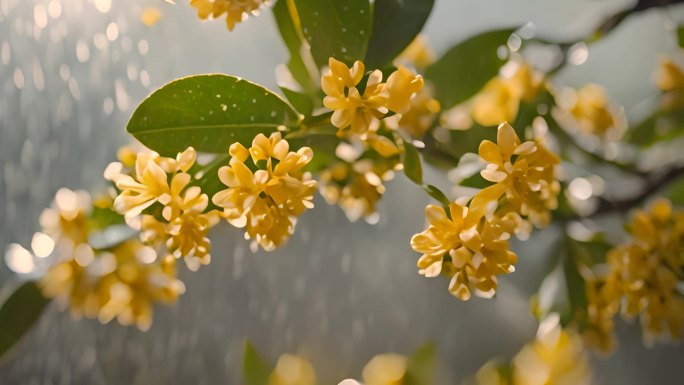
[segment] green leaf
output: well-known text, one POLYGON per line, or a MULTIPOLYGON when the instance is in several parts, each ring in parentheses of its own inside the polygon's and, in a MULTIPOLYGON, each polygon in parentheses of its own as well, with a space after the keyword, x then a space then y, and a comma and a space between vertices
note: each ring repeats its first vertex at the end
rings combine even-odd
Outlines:
POLYGON ((358 60, 362 60, 365 56, 369 38, 371 34, 371 13, 369 0, 294 0, 300 18, 303 35, 311 47, 311 52, 315 61, 319 67, 327 66, 329 57, 333 57, 349 65, 358 60))
POLYGON ((626 141, 630 143, 644 147, 648 147, 658 142, 671 139, 684 134, 684 109, 678 109, 662 111, 657 111, 653 114, 645 119, 641 122, 631 127, 627 134, 626 141))
POLYGON ((414 145, 408 142, 404 142, 404 152, 402 156, 402 161, 404 168, 404 172, 408 178, 417 184, 421 185, 423 183, 422 168, 422 163, 420 158, 420 154, 414 145))
POLYGON ((252 344, 247 340, 244 345, 243 356, 243 373, 245 385, 267 385, 270 374, 273 370, 273 366, 266 362, 256 350, 252 344))
POLYGON ((366 54, 365 63, 368 68, 382 68, 396 57, 409 45, 422 29, 433 8, 434 0, 375 0, 373 14, 373 31, 366 54))
POLYGON ((405 380, 405 385, 433 385, 436 359, 436 348, 434 343, 427 343, 422 346, 408 358, 408 365, 405 380))
POLYGON ((314 107, 312 101, 310 97, 302 93, 295 91, 289 89, 284 87, 279 87, 287 99, 290 103, 297 111, 303 115, 307 116, 311 115, 314 107))
POLYGON ((317 172, 326 168, 334 162, 339 160, 335 155, 335 151, 341 140, 334 134, 337 129, 330 125, 332 134, 323 133, 312 133, 302 136, 289 139, 290 147, 293 151, 306 146, 312 148, 314 154, 313 158, 306 167, 306 171, 313 172, 317 172))
POLYGON ((89 225, 92 230, 102 230, 112 225, 117 225, 124 224, 125 222, 124 216, 119 214, 110 208, 93 206, 91 214, 89 220, 89 225))
POLYGON ((447 207, 450 205, 450 201, 444 193, 438 188, 433 185, 426 185, 425 184, 424 189, 431 197, 435 199, 439 202, 445 207, 447 207))
POLYGON ((484 33, 465 40, 452 48, 426 70, 426 78, 433 83, 435 90, 435 95, 442 105, 442 109, 447 109, 468 99, 480 90, 487 82, 497 74, 499 69, 506 61, 499 58, 497 51, 500 46, 504 46, 514 29, 507 29, 484 33))
POLYGON ((671 182, 665 187, 663 191, 663 195, 672 201, 673 205, 684 206, 684 177, 679 177, 679 178, 671 182))
POLYGON ((19 286, 4 302, 0 307, 0 357, 7 353, 10 348, 24 335, 39 318, 45 308, 50 301, 43 296, 35 281, 28 281, 19 286))
MULTIPOLYGON (((313 95, 318 88, 317 82, 312 77, 311 69, 307 63, 308 61, 315 70, 315 65, 308 49, 305 48, 302 43, 303 36, 299 28, 293 21, 288 4, 291 0, 279 0, 273 7, 273 13, 281 36, 290 54, 290 58, 287 64, 288 69, 294 78, 305 91, 309 95, 313 95)), ((292 8, 293 13, 297 10, 292 8)))
POLYGON ((288 104, 276 94, 263 87, 236 77, 224 75, 199 75, 176 80, 157 90, 138 106, 127 126, 127 131, 149 148, 167 156, 172 156, 192 145, 199 152, 225 153, 231 144, 238 142, 248 146, 254 137, 260 133, 267 135, 275 131, 282 125, 295 125, 298 121, 298 115, 288 104))
POLYGON ((677 31, 677 37, 678 43, 680 47, 684 48, 684 26, 678 26, 677 31))

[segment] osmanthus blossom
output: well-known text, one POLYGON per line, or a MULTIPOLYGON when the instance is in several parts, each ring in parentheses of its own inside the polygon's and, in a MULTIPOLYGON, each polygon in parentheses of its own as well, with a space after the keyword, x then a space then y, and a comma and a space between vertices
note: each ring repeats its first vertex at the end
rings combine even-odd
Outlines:
POLYGON ((425 210, 429 228, 411 238, 411 246, 417 252, 422 254, 417 263, 420 274, 429 277, 435 277, 441 274, 451 277, 449 292, 461 300, 470 300, 473 291, 479 296, 490 298, 494 295, 497 287, 497 275, 512 273, 518 256, 509 249, 508 240, 510 236, 499 223, 486 217, 487 206, 502 189, 498 184, 483 190, 466 206, 453 202, 448 205, 449 214, 441 207, 434 205, 428 205, 425 210))
POLYGON ((627 122, 624 109, 611 101, 605 88, 597 84, 589 83, 578 89, 565 88, 556 94, 556 101, 558 106, 554 111, 554 115, 565 128, 574 131, 587 135, 592 135, 604 140, 614 141, 621 139, 627 128, 627 122))
MULTIPOLYGON (((484 179, 503 187, 500 191, 506 197, 504 207, 509 207, 508 211, 512 211, 528 219, 536 226, 541 227, 550 222, 550 211, 556 209, 558 204, 557 196, 560 191, 560 185, 556 177, 556 167, 559 163, 559 158, 547 149, 541 140, 521 142, 514 129, 507 123, 503 123, 498 127, 497 138, 497 144, 487 140, 481 142, 479 149, 479 156, 489 164, 480 174, 484 179)), ((494 201, 498 200, 501 196, 493 196, 494 201)))
POLYGON ((684 104, 684 71, 682 66, 669 57, 665 57, 660 60, 658 69, 655 75, 655 81, 656 85, 664 94, 661 103, 662 107, 666 110, 681 108, 684 104))
POLYGON ((505 121, 513 121, 517 117, 521 102, 532 102, 541 90, 543 86, 543 75, 532 68, 526 63, 518 60, 512 60, 503 67, 501 74, 491 79, 473 98, 470 105, 470 111, 473 118, 477 123, 483 126, 495 126, 505 121))
POLYGON ((408 358, 402 355, 389 353, 375 355, 363 368, 362 375, 364 385, 404 385, 408 368, 408 358))
POLYGON ((245 228, 247 239, 253 239, 252 248, 261 247, 269 252, 284 243, 294 231, 297 217, 307 210, 313 207, 313 194, 318 185, 304 169, 313 157, 312 149, 303 146, 297 152, 289 151, 289 143, 282 138, 279 132, 275 132, 268 138, 262 134, 256 135, 249 150, 237 142, 230 146, 229 153, 231 157, 228 166, 221 167, 218 172, 219 180, 229 188, 216 193, 212 198, 213 203, 223 208, 222 216, 232 225, 239 228, 245 228), (245 163, 251 155, 252 164, 256 171, 252 171, 245 163))
POLYGON ((682 280, 681 272, 684 265, 684 210, 672 207, 671 203, 664 199, 654 201, 648 210, 636 210, 629 226, 629 231, 632 237, 630 241, 611 250, 607 256, 607 273, 595 278, 595 287, 588 287, 589 326, 587 335, 592 342, 609 341, 603 344, 594 344, 599 347, 612 348, 610 342, 612 338, 612 316, 619 312, 623 318, 630 320, 638 318, 642 326, 644 340, 649 344, 658 341, 680 341, 684 327, 684 296, 681 292, 682 280))
POLYGON ((314 368, 309 361, 299 356, 288 354, 282 354, 279 358, 273 371, 268 380, 268 385, 316 385, 316 376, 314 368))
MULTIPOLYGON (((120 191, 113 204, 115 210, 126 217, 128 224, 141 231, 141 239, 147 244, 159 250, 165 249, 173 257, 184 260, 192 270, 196 270, 200 264, 208 264, 210 260, 210 242, 207 236, 209 229, 218 222, 218 215, 212 211, 207 212, 208 196, 202 192, 200 187, 191 185, 192 176, 187 172, 196 162, 196 151, 191 147, 179 153, 175 159, 163 157, 154 152, 142 150, 135 157, 135 168, 128 173, 123 163, 115 162, 109 165, 105 172, 105 178, 112 181, 120 191), (155 204, 161 204, 161 215, 157 217, 143 212, 155 204)), ((131 158, 127 155, 119 158, 131 158)))
POLYGON ((259 8, 267 2, 264 0, 190 0, 190 4, 196 11, 199 18, 203 20, 210 19, 216 19, 226 15, 226 24, 228 29, 232 31, 237 23, 244 21, 250 15, 257 15, 259 8))

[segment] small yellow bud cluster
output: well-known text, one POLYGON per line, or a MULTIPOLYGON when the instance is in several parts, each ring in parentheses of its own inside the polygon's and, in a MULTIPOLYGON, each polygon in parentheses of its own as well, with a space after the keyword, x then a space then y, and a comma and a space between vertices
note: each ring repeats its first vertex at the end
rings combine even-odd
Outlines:
POLYGON ((656 84, 659 89, 664 92, 661 102, 662 107, 666 110, 670 110, 678 108, 684 107, 684 71, 681 65, 679 65, 670 58, 661 59, 659 68, 656 74, 656 84))
POLYGON ((228 29, 232 31, 237 23, 244 21, 250 14, 257 15, 259 8, 267 1, 263 0, 190 0, 190 6, 195 9, 199 18, 203 20, 210 19, 216 19, 226 15, 226 24, 228 29))
MULTIPOLYGON (((684 296, 681 292, 682 278, 681 273, 684 263, 684 210, 673 208, 669 201, 662 199, 653 203, 648 211, 639 210, 634 214, 630 227, 632 241, 612 249, 606 257, 609 270, 599 291, 593 295, 588 295, 590 324, 594 325, 603 322, 619 311, 625 319, 639 318, 642 326, 644 339, 649 344, 659 340, 668 341, 676 341, 680 339, 684 328, 684 296)), ((606 327, 606 334, 613 328, 606 327)))
MULTIPOLYGON (((342 137, 353 138, 357 137, 366 142, 381 155, 387 157, 398 154, 400 150, 392 140, 384 136, 377 134, 381 120, 390 112, 397 114, 407 114, 413 106, 413 100, 415 95, 423 90, 424 84, 423 78, 402 65, 388 77, 386 82, 382 83, 383 75, 380 70, 374 70, 368 76, 363 94, 357 89, 365 73, 365 67, 362 62, 356 61, 351 69, 337 59, 329 58, 329 70, 322 76, 321 86, 326 96, 323 101, 324 106, 334 111, 330 122, 339 129, 338 136, 342 137)), ((416 101, 419 109, 425 109, 429 111, 439 110, 438 103, 427 96, 423 96, 421 100, 416 101)), ((420 124, 425 125, 424 121, 420 124)))
POLYGON ((245 238, 253 240, 252 247, 254 251, 259 245, 265 250, 270 251, 281 245, 293 234, 297 217, 307 210, 313 207, 313 194, 318 185, 304 169, 314 156, 310 147, 302 147, 296 152, 290 152, 288 142, 281 138, 280 132, 275 132, 268 138, 262 134, 256 135, 249 150, 239 143, 234 143, 229 150, 231 157, 229 166, 221 167, 218 172, 220 179, 228 188, 215 194, 212 199, 213 203, 224 209, 223 216, 228 222, 239 228, 246 228, 245 238), (251 155, 252 163, 249 168, 245 163, 251 155))
POLYGON ((196 151, 191 147, 177 155, 176 159, 163 157, 154 152, 146 151, 139 152, 136 157, 134 170, 124 170, 124 165, 118 162, 110 163, 105 172, 105 178, 112 181, 120 191, 114 202, 114 210, 125 216, 129 225, 140 230, 143 242, 158 249, 165 247, 175 258, 183 258, 190 269, 195 270, 202 264, 208 264, 210 260, 210 242, 207 236, 209 230, 217 221, 217 215, 213 212, 204 213, 208 206, 208 198, 198 186, 191 186, 192 177, 187 171, 196 164, 196 151), (157 216, 143 212, 157 204, 161 207, 161 213, 157 216))
POLYGON ((502 73, 489 81, 478 94, 473 97, 470 107, 470 111, 474 121, 483 126, 495 126, 505 121, 514 121, 517 116, 522 101, 532 102, 543 87, 543 76, 534 70, 526 63, 519 61, 512 61, 503 67, 502 73))
POLYGON ((75 192, 67 189, 59 189, 52 208, 46 209, 42 214, 40 220, 44 233, 52 239, 54 244, 56 260, 39 282, 45 296, 57 298, 64 306, 68 305, 73 315, 97 318, 104 324, 115 318, 123 325, 135 324, 141 329, 146 330, 152 323, 152 305, 156 302, 173 302, 184 290, 183 283, 176 279, 174 261, 158 261, 156 250, 145 246, 137 240, 128 240, 106 251, 97 251, 89 244, 91 201, 90 196, 84 191, 75 192))
POLYGON ((320 193, 329 204, 336 204, 341 207, 350 221, 354 222, 362 216, 369 223, 377 222, 378 217, 376 206, 385 191, 384 182, 391 180, 394 176, 393 167, 389 164, 368 159, 361 159, 351 164, 339 161, 320 173, 320 193))
POLYGON ((627 122, 623 108, 611 102, 605 89, 597 84, 590 83, 576 90, 569 88, 562 90, 556 97, 558 108, 554 112, 557 119, 570 131, 577 131, 586 135, 592 135, 605 140, 619 140, 627 129, 627 122))
POLYGON ((560 384, 589 385, 593 377, 589 363, 589 355, 582 342, 581 337, 571 330, 562 329, 558 321, 559 317, 551 314, 539 327, 535 341, 527 344, 516 354, 511 363, 510 367, 502 367, 493 361, 488 362, 477 373, 475 380, 476 385, 520 385, 543 384, 560 384))

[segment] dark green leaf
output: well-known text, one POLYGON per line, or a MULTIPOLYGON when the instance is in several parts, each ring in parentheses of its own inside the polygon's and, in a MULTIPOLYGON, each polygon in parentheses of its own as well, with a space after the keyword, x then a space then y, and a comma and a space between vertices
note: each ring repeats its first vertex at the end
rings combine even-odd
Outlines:
POLYGON ((433 8, 434 0, 375 0, 373 14, 373 31, 366 54, 365 63, 368 68, 382 68, 403 51, 409 45, 422 29, 433 8))
POLYGON ((198 151, 214 153, 225 153, 233 142, 238 142, 249 145, 254 137, 259 133, 269 134, 277 130, 280 125, 295 125, 299 119, 297 113, 279 96, 263 87, 236 77, 224 75, 199 75, 176 80, 156 91, 141 103, 134 113, 127 127, 128 131, 146 146, 164 155, 172 156, 192 145, 198 151))
POLYGON ((627 134, 626 141, 642 147, 648 147, 656 143, 664 140, 668 140, 681 135, 684 133, 684 109, 675 109, 667 111, 657 111, 653 114, 638 124, 630 128, 627 134))
POLYGON ((418 150, 410 142, 404 142, 404 152, 402 156, 402 161, 404 168, 404 172, 408 178, 417 184, 421 185, 423 180, 422 171, 422 164, 418 150))
POLYGON ((311 98, 308 96, 299 92, 288 89, 284 87, 279 87, 287 99, 294 108, 300 113, 306 116, 311 115, 314 107, 311 98))
POLYGON ((291 149, 298 149, 306 146, 311 147, 314 153, 314 157, 306 167, 306 170, 310 172, 317 172, 326 168, 332 163, 339 160, 335 155, 335 151, 341 140, 334 134, 337 130, 330 125, 332 134, 323 133, 311 133, 305 136, 296 137, 288 140, 291 149))
POLYGON ((295 24, 288 5, 288 0, 279 0, 273 7, 273 13, 281 36, 290 54, 290 59, 287 64, 288 69, 294 78, 305 91, 306 94, 313 95, 318 88, 317 82, 312 77, 311 70, 306 63, 309 62, 314 66, 313 60, 309 51, 303 47, 302 41, 303 37, 301 32, 295 24))
POLYGON ((450 203, 449 199, 447 197, 441 190, 436 187, 432 185, 427 185, 425 186, 424 187, 425 191, 433 198, 440 202, 444 207, 448 207, 450 203))
POLYGON ((499 58, 497 51, 500 46, 504 46, 514 29, 507 29, 484 33, 468 39, 453 47, 436 62, 426 70, 426 76, 434 85, 436 98, 440 101, 443 109, 447 109, 468 99, 478 92, 485 84, 489 80, 497 74, 499 69, 506 61, 499 58))
POLYGON ((7 353, 10 348, 24 335, 39 318, 45 308, 50 301, 43 296, 35 281, 30 281, 24 283, 15 290, 4 302, 0 307, 0 357, 7 353))
POLYGON ((89 221, 92 230, 101 230, 106 228, 112 225, 119 225, 125 223, 124 217, 116 212, 110 208, 105 208, 93 206, 89 221))
POLYGON ((684 48, 684 26, 678 26, 677 31, 677 35, 678 43, 680 47, 684 48))
POLYGON ((245 385, 267 385, 270 374, 273 370, 273 366, 266 362, 256 350, 252 344, 248 341, 246 341, 244 346, 243 355, 243 373, 245 385))
POLYGON ((226 154, 217 156, 212 162, 204 166, 199 171, 201 176, 194 184, 201 188, 202 192, 206 194, 209 198, 209 205, 208 209, 211 210, 215 209, 222 210, 213 204, 211 197, 219 191, 229 188, 221 182, 218 176, 218 170, 223 166, 227 166, 230 156, 226 154))
POLYGON ((408 365, 405 380, 405 385, 433 385, 436 359, 436 348, 434 343, 427 343, 422 346, 408 358, 408 365))
POLYGON ((684 177, 680 177, 669 183, 664 189, 663 192, 663 196, 664 196, 671 200, 674 205, 684 206, 684 177))
POLYGON ((371 15, 369 0, 294 0, 300 18, 303 35, 311 47, 311 52, 315 61, 319 67, 327 66, 329 57, 333 57, 349 65, 358 60, 362 60, 365 56, 369 38, 371 34, 371 15))

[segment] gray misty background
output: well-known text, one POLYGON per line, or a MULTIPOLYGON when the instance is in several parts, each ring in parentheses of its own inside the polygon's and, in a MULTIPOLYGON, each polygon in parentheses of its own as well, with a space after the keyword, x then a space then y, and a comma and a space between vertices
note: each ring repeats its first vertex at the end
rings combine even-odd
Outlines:
MULTIPOLYGON (((74 320, 53 305, 33 330, 0 366, 0 384, 235 384, 239 383, 242 343, 246 337, 271 361, 283 352, 299 352, 312 360, 323 383, 330 384, 347 376, 359 376, 361 368, 373 354, 391 351, 407 354, 429 339, 438 344, 441 384, 457 384, 493 356, 510 356, 535 334, 536 323, 530 314, 527 299, 540 282, 556 229, 549 229, 518 248, 520 260, 516 273, 504 280, 497 299, 462 303, 449 296, 446 280, 426 280, 415 272, 416 255, 408 245, 411 234, 423 229, 425 194, 399 176, 390 186, 380 208, 382 219, 378 225, 349 224, 340 210, 316 197, 316 209, 303 216, 290 243, 278 252, 252 254, 239 231, 221 225, 213 231, 213 263, 196 273, 182 275, 188 290, 174 306, 155 308, 155 326, 148 332, 90 320, 74 320)), ((185 0, 174 6, 155 0, 0 0, 0 250, 13 241, 27 246, 36 227, 38 216, 60 186, 96 191, 103 186, 102 169, 114 158, 117 147, 129 140, 123 127, 135 106, 151 91, 174 78, 193 74, 219 72, 238 75, 269 87, 275 87, 274 68, 288 58, 268 10, 228 33, 222 21, 200 23, 185 0), (159 6, 164 16, 152 29, 140 23, 140 10, 147 5, 159 6), (49 10, 46 18, 36 7, 49 10)), ((566 40, 580 38, 606 16, 632 3, 620 0, 439 0, 425 30, 430 41, 440 54, 457 41, 484 30, 534 22, 539 36, 566 40)), ((631 117, 643 115, 644 102, 655 90, 650 79, 659 55, 677 49, 671 29, 684 13, 653 10, 629 19, 608 37, 591 47, 585 65, 565 68, 559 79, 571 87, 594 81, 607 87, 612 97, 626 107, 631 117)), ((619 323, 621 349, 609 360, 594 358, 597 384, 680 384, 684 374, 684 350, 675 346, 643 347, 637 327, 619 323)), ((12 280, 13 272, 0 263, 0 284, 12 280)))

